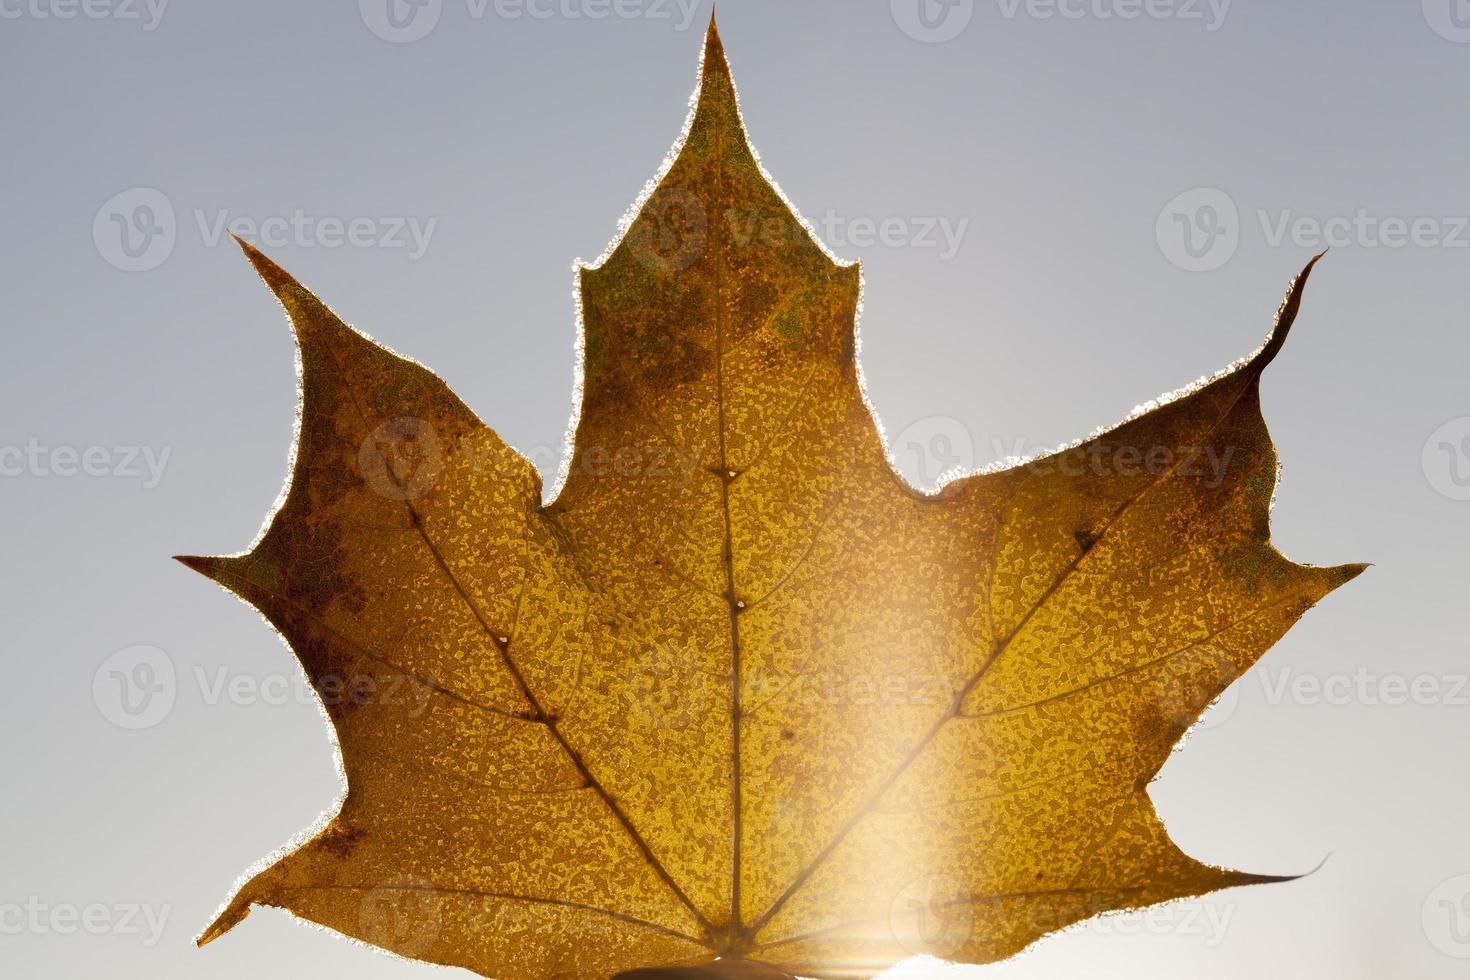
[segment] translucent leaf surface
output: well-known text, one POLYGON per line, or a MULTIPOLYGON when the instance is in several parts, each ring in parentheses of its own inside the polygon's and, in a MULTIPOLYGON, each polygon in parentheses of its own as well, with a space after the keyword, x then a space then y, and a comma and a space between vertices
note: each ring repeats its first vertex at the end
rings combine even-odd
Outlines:
POLYGON ((349 784, 340 811, 322 831, 244 882, 202 941, 238 925, 253 904, 270 905, 403 955, 505 978, 591 977, 713 963, 718 975, 866 976, 915 953, 977 963, 1007 957, 1041 936, 1090 916, 1268 879, 1200 864, 1172 845, 1145 789, 1196 716, 1320 598, 1361 570, 1295 565, 1270 546, 1268 520, 1277 462, 1259 410, 1259 381, 1294 319, 1310 266, 1293 284, 1268 343, 1248 360, 1089 441, 1009 470, 967 476, 925 495, 896 477, 860 386, 854 333, 861 277, 823 251, 763 173, 745 135, 723 50, 711 28, 694 112, 678 153, 612 252, 580 275, 586 363, 574 452, 556 499, 544 505, 539 475, 426 369, 371 342, 250 245, 244 249, 293 322, 302 362, 301 429, 289 492, 258 543, 243 556, 182 559, 259 608, 286 638, 323 696, 349 784))

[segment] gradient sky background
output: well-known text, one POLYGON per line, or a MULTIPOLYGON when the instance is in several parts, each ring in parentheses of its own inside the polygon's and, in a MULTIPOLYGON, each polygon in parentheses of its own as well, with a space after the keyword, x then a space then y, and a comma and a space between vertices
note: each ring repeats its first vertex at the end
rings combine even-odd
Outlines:
MULTIPOLYGON (((864 362, 871 394, 908 476, 931 483, 943 462, 977 465, 1070 440, 1255 348, 1290 277, 1320 245, 1311 223, 1343 218, 1286 350, 1265 376, 1264 406, 1285 467, 1273 523, 1282 550, 1313 564, 1368 560, 1377 567, 1314 611, 1217 705, 1152 790, 1175 839, 1196 857, 1253 871, 1315 874, 1292 884, 1228 892, 1168 911, 1103 920, 1046 942, 1012 964, 952 971, 972 978, 1460 978, 1470 963, 1470 708, 1466 556, 1470 551, 1470 252, 1469 5, 1463 0, 1239 0, 1227 6, 1163 0, 1131 20, 1129 0, 960 0, 918 16, 917 0, 722 0, 719 19, 752 136, 768 169, 839 254, 865 262, 864 362), (953 247, 925 245, 927 225, 959 233, 953 247), (888 224, 887 242, 868 242, 863 221, 888 224)), ((598 255, 683 124, 709 3, 625 0, 627 15, 593 19, 597 0, 558 0, 546 19, 442 0, 388 21, 385 0, 153 6, 130 0, 0 0, 4 352, 0 360, 0 581, 5 629, 0 811, 0 968, 9 978, 428 978, 433 968, 382 956, 265 911, 204 952, 191 943, 242 871, 315 820, 340 790, 324 725, 284 647, 251 610, 168 559, 174 553, 234 552, 249 543, 283 481, 295 402, 291 339, 280 311, 218 226, 221 218, 366 219, 368 242, 330 247, 320 227, 265 248, 352 322, 437 370, 488 422, 553 473, 569 410, 573 340, 570 261, 598 255), (142 663, 175 678, 132 731, 109 678, 142 663), (65 935, 65 915, 14 929, 16 908, 91 911, 95 928, 65 935), (434 225, 423 254, 382 241, 396 218, 434 225), (271 698, 215 691, 266 680, 271 698)), ((932 976, 933 964, 908 964, 894 976, 932 976)))

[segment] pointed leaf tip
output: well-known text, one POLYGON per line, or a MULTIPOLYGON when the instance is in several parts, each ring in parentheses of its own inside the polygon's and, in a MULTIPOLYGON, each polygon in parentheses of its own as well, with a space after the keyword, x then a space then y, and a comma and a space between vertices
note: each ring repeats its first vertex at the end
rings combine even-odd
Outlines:
POLYGON ((272 292, 286 312, 299 342, 304 343, 308 334, 321 325, 340 325, 334 313, 297 279, 251 243, 231 233, 262 280, 272 292))
POLYGON ((1257 365, 1263 366, 1271 361, 1282 347, 1299 311, 1306 284, 1315 266, 1326 254, 1325 250, 1311 258, 1297 276, 1293 278, 1278 309, 1270 338, 1257 359, 1257 365))
POLYGON ((232 231, 231 236, 240 247, 257 273, 273 292, 279 296, 287 288, 300 285, 293 277, 258 248, 232 231))
POLYGON ((187 567, 206 575, 210 575, 215 566, 216 562, 215 558, 205 556, 175 555, 174 559, 187 567))
POLYGON ((729 68, 722 41, 713 13, 706 34, 703 52, 703 60, 702 77, 707 79, 712 71, 716 75, 723 75, 728 81, 729 75, 729 68))
POLYGON ((736 134, 735 144, 744 143, 744 125, 741 119, 732 74, 718 29, 712 17, 706 37, 701 59, 696 95, 696 110, 691 137, 696 142, 713 134, 722 139, 736 134))
POLYGON ((1260 874, 1248 876, 1253 880, 1249 884, 1271 884, 1290 883, 1310 877, 1318 873, 1334 854, 1329 851, 1315 866, 1303 872, 1291 874, 1269 875, 1260 874))
POLYGON ((220 577, 226 570, 230 558, 215 556, 201 556, 175 555, 174 560, 214 581, 219 581, 220 577))
POLYGON ((230 931, 248 916, 250 909, 248 905, 240 905, 233 904, 217 917, 195 940, 196 947, 201 948, 211 943, 230 931))
POLYGON ((1322 858, 1315 867, 1297 876, 1299 878, 1305 878, 1317 874, 1328 862, 1334 855, 1335 852, 1329 851, 1322 858))

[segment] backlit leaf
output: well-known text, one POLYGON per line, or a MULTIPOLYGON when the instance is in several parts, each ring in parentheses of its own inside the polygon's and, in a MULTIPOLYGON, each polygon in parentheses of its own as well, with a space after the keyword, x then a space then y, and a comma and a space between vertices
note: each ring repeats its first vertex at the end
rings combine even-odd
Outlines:
POLYGON ((966 476, 926 495, 896 477, 860 387, 855 338, 860 272, 829 257, 766 178, 746 140, 722 46, 711 28, 694 113, 676 158, 605 261, 579 272, 586 360, 575 446, 562 486, 546 504, 539 475, 430 372, 358 334, 261 252, 244 249, 293 322, 303 367, 299 445, 288 494, 259 541, 243 556, 182 559, 259 608, 291 644, 330 713, 349 787, 339 813, 301 845, 246 879, 201 941, 226 933, 256 904, 274 906, 402 955, 506 978, 587 977, 711 964, 720 976, 868 975, 915 953, 974 963, 1007 957, 1043 935, 1103 911, 1133 908, 1269 878, 1202 865, 1173 846, 1145 789, 1198 714, 1318 600, 1361 570, 1295 565, 1270 546, 1268 520, 1277 462, 1259 410, 1260 373, 1282 348, 1311 266, 1293 284, 1268 341, 1254 356, 1092 440, 1007 470, 966 476))

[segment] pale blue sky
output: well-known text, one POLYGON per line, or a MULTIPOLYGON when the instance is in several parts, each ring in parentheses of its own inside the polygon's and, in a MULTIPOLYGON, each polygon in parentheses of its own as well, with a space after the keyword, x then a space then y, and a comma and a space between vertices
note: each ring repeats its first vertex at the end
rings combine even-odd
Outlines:
MULTIPOLYGON (((1051 940, 1013 964, 954 973, 977 978, 1458 978, 1470 953, 1470 790, 1466 554, 1470 552, 1469 323, 1470 7, 1464 0, 1384 3, 1367 0, 953 0, 721 0, 720 22, 752 135, 767 167, 839 254, 865 262, 864 360, 871 395, 908 475, 922 481, 947 461, 977 465, 1073 439, 1249 351, 1262 339, 1287 280, 1321 244, 1336 244, 1314 278, 1290 345, 1265 377, 1264 406, 1284 464, 1274 535, 1288 555, 1318 564, 1371 560, 1377 567, 1309 616, 1217 708, 1153 789, 1175 839, 1199 858, 1265 873, 1324 868, 1293 885, 1235 891, 1153 916, 1112 919, 1051 940), (1397 682, 1431 693, 1395 704, 1397 682)), ((438 0, 317 4, 0 0, 5 356, 0 359, 0 595, 4 595, 4 788, 0 801, 0 966, 12 977, 407 978, 431 974, 265 912, 207 951, 190 944, 240 872, 314 820, 339 792, 325 727, 280 643, 253 612, 168 560, 171 554, 235 551, 249 542, 283 482, 295 399, 289 331, 222 229, 244 218, 276 257, 354 323, 437 370, 504 437, 553 470, 572 398, 571 260, 596 256, 682 126, 709 4, 687 0, 438 0), (105 663, 173 670, 172 706, 134 731, 108 702, 105 663), (51 912, 94 907, 91 931, 51 912)))

